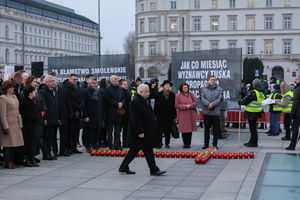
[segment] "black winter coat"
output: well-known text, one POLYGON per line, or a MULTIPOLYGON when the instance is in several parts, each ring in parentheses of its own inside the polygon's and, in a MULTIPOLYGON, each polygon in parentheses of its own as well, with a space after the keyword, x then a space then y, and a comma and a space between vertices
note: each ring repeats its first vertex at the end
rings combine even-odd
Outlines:
POLYGON ((65 82, 64 86, 67 91, 69 102, 71 106, 71 109, 69 115, 69 119, 80 119, 82 116, 82 95, 81 91, 79 87, 73 84, 68 81, 66 82, 65 82))
POLYGON ((129 116, 129 108, 131 100, 131 92, 130 94, 129 90, 126 90, 122 88, 123 94, 125 98, 125 102, 124 106, 125 110, 125 114, 124 117, 128 118, 129 116))
POLYGON ((158 124, 158 128, 164 133, 171 133, 172 123, 176 117, 177 114, 175 106, 175 94, 172 92, 171 91, 167 100, 165 97, 162 91, 158 93, 155 99, 154 111, 156 116, 156 119, 158 124))
POLYGON ((157 130, 157 125, 155 119, 154 113, 147 101, 141 96, 137 94, 135 98, 131 101, 130 105, 129 118, 129 126, 127 136, 127 144, 131 147, 141 147, 152 148, 156 146, 157 146, 158 139, 157 130), (145 137, 142 139, 137 136, 141 133, 145 133, 145 137))
POLYGON ((23 124, 23 128, 30 129, 31 129, 33 134, 35 127, 36 123, 40 120, 41 116, 40 109, 39 111, 39 106, 36 99, 34 100, 29 99, 28 97, 24 97, 20 105, 20 109, 22 117, 23 124))
POLYGON ((87 118, 88 117, 90 121, 88 123, 84 122, 84 127, 86 128, 101 129, 104 124, 104 117, 103 106, 102 102, 103 102, 101 94, 99 91, 94 89, 90 87, 88 87, 88 88, 84 90, 83 97, 83 118, 87 118))
POLYGON ((68 124, 69 119, 69 115, 71 112, 72 108, 70 102, 69 103, 70 99, 68 97, 68 93, 66 89, 64 87, 60 86, 59 86, 57 90, 56 88, 58 100, 58 117, 60 122, 59 125, 63 126, 68 124))
POLYGON ((293 104, 291 114, 293 118, 300 117, 300 83, 298 83, 295 88, 294 93, 293 104))
POLYGON ((122 90, 119 86, 115 86, 111 84, 111 85, 108 86, 105 91, 105 100, 107 104, 107 121, 110 122, 121 122, 122 120, 122 116, 118 115, 117 111, 118 105, 120 102, 124 105, 125 105, 125 97, 122 90))
POLYGON ((44 85, 41 86, 38 92, 39 99, 41 106, 41 111, 44 111, 45 113, 43 120, 47 120, 48 125, 53 126, 57 126, 58 124, 58 106, 57 95, 54 89, 50 89, 48 86, 44 85))

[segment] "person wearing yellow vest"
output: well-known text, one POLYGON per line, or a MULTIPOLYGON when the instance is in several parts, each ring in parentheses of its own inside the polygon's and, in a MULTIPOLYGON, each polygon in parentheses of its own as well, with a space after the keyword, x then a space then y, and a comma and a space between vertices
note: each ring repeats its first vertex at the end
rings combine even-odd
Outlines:
POLYGON ((298 75, 295 79, 296 86, 295 86, 293 102, 291 113, 292 119, 293 119, 292 130, 292 138, 290 144, 286 149, 287 150, 295 150, 296 145, 298 141, 299 130, 300 122, 300 75, 298 75))
POLYGON ((254 81, 253 79, 252 85, 253 89, 249 91, 249 92, 246 97, 238 101, 239 105, 245 105, 244 117, 248 119, 251 135, 249 142, 243 144, 247 147, 257 147, 258 145, 258 141, 257 126, 256 124, 258 119, 262 117, 262 110, 263 112, 262 106, 262 102, 265 98, 265 96, 263 92, 264 88, 261 81, 259 79, 255 79, 254 81))
MULTIPOLYGON (((279 114, 281 113, 282 109, 283 108, 275 104, 271 104, 270 106, 269 104, 270 120, 270 131, 268 134, 268 136, 275 136, 279 135, 280 128, 279 119, 279 114)), ((270 97, 269 98, 273 100, 282 99, 282 95, 280 93, 280 85, 276 84, 273 86, 273 90, 270 97)))
POLYGON ((282 111, 284 114, 284 128, 286 132, 286 133, 285 137, 280 138, 284 141, 286 140, 290 140, 291 136, 291 114, 293 94, 289 85, 284 80, 280 85, 280 87, 282 98, 281 100, 276 100, 275 104, 281 107, 282 107, 282 111))

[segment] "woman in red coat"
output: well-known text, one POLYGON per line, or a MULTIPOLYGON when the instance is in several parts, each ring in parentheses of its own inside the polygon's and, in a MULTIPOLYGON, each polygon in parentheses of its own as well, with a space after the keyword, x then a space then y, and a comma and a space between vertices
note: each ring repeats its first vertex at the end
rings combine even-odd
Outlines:
POLYGON ((183 148, 190 148, 192 135, 192 132, 197 130, 196 121, 196 114, 195 110, 197 106, 197 101, 194 94, 190 92, 189 88, 189 84, 184 83, 180 85, 179 89, 180 93, 177 94, 175 100, 175 107, 177 108, 178 112, 177 117, 178 115, 179 132, 183 133, 182 134, 183 141, 184 145, 183 148))

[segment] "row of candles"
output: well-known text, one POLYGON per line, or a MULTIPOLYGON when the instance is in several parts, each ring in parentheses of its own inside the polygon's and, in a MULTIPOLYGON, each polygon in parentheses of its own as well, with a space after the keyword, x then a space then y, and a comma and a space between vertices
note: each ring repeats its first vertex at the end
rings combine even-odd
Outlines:
MULTIPOLYGON (((155 152, 153 153, 155 157, 166 158, 195 158, 195 162, 198 164, 205 164, 210 158, 217 159, 241 159, 254 158, 255 154, 252 152, 216 152, 216 150, 212 148, 210 148, 200 152, 167 152, 169 151, 163 152, 155 152)), ((107 150, 102 150, 98 151, 93 151, 89 154, 92 156, 118 157, 122 157, 126 156, 128 152, 127 151, 107 150)), ((135 156, 139 157, 143 157, 145 156, 143 152, 140 152, 135 156)))

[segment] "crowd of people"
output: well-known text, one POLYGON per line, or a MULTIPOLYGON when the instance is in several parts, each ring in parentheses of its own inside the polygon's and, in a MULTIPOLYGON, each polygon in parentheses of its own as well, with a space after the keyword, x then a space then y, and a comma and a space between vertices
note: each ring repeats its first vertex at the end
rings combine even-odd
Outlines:
MULTIPOLYGON (((128 167, 135 154, 141 149, 145 152, 151 174, 164 174, 157 167, 153 158, 149 156, 152 152, 152 148, 170 148, 171 134, 174 124, 178 123, 178 131, 182 134, 183 148, 191 148, 192 134, 197 130, 196 119, 198 104, 196 97, 190 90, 188 84, 184 83, 180 85, 178 94, 172 91, 172 81, 165 80, 160 86, 157 79, 154 79, 144 85, 139 77, 129 85, 126 80, 119 80, 118 76, 112 75, 108 80, 104 79, 99 81, 92 75, 87 75, 84 82, 80 85, 77 74, 71 74, 68 79, 60 84, 55 73, 38 78, 33 76, 29 76, 25 71, 18 71, 9 79, 1 82, 0 111, 0 145, 5 168, 14 169, 18 165, 23 165, 29 167, 38 167, 40 160, 36 157, 41 151, 43 160, 55 160, 60 156, 69 156, 84 153, 78 149, 82 145, 87 153, 100 148, 107 148, 113 150, 121 150, 125 148, 130 148, 130 153, 123 162, 120 168, 120 172, 132 173, 128 167)), ((262 102, 266 97, 275 101, 269 105, 270 114, 270 129, 268 136, 278 135, 281 131, 278 119, 280 112, 284 113, 284 127, 287 135, 281 140, 292 140, 287 150, 294 150, 297 142, 300 120, 299 92, 300 76, 295 79, 296 86, 293 88, 285 82, 278 83, 273 77, 266 90, 262 81, 257 79, 253 80, 251 88, 241 83, 241 99, 238 103, 245 106, 245 116, 248 120, 251 136, 250 141, 244 144, 248 147, 258 147, 257 120, 263 113, 262 102)), ((201 89, 200 102, 204 119, 204 150, 210 146, 210 135, 213 135, 212 146, 218 149, 218 140, 226 138, 225 122, 226 102, 223 97, 223 91, 216 77, 212 76, 208 80, 207 85, 201 89)), ((244 122, 240 127, 246 127, 244 122)))

